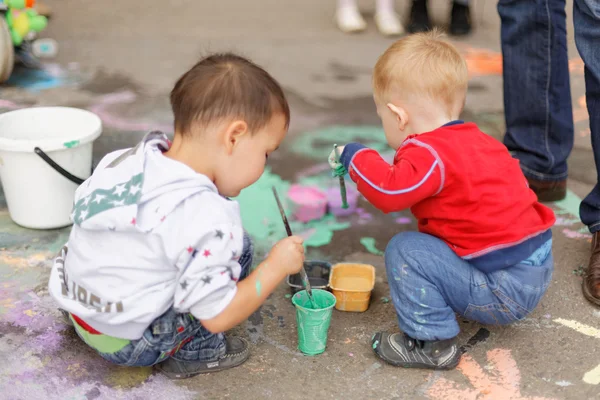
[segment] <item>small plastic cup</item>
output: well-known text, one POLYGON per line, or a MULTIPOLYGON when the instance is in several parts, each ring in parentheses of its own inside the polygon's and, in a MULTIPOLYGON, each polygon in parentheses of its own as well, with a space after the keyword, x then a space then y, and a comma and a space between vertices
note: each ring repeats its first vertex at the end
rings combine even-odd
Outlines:
POLYGON ((296 314, 298 337, 298 349, 303 353, 307 355, 317 355, 323 353, 326 347, 328 331, 330 325, 333 309, 336 303, 336 297, 328 291, 317 289, 312 289, 312 296, 315 303, 318 308, 314 309, 312 306, 306 290, 302 290, 293 296, 292 301, 296 308, 296 314))

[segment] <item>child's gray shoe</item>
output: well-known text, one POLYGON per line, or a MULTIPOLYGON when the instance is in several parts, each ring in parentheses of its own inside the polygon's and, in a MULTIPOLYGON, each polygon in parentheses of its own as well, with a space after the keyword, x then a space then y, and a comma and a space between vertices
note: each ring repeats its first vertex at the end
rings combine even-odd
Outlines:
POLYGON ((249 357, 249 347, 248 343, 245 339, 238 337, 226 337, 226 352, 224 356, 217 360, 211 361, 182 361, 171 358, 155 366, 157 369, 171 379, 182 379, 192 377, 199 374, 206 373, 216 372, 235 367, 240 365, 246 361, 249 357))
POLYGON ((74 326, 69 314, 66 310, 59 308, 58 310, 60 311, 63 319, 63 321, 66 325, 70 326, 74 326))
POLYGON ((447 370, 455 368, 460 361, 461 353, 456 343, 455 338, 446 340, 436 341, 426 341, 416 340, 404 334, 399 333, 391 334, 383 332, 378 332, 373 336, 372 343, 372 347, 375 353, 382 359, 388 363, 397 366, 408 368, 423 368, 441 370, 447 370))

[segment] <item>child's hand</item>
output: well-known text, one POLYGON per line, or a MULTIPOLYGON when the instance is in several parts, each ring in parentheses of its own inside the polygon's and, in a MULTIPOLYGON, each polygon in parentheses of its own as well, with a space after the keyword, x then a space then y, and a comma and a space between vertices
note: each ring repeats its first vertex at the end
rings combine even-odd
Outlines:
POLYGON ((343 165, 339 162, 339 158, 343 152, 344 148, 344 146, 337 146, 337 151, 335 148, 333 149, 328 157, 328 162, 330 166, 334 171, 343 165))
POLYGON ((304 255, 303 238, 296 236, 290 236, 278 242, 271 250, 268 257, 269 262, 285 270, 287 274, 292 275, 297 273, 301 270, 305 258, 304 255))

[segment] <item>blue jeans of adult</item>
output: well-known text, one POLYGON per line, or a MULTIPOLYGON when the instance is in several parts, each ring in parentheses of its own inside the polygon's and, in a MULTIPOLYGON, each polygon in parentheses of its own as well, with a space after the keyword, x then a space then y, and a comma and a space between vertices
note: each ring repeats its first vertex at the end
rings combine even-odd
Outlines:
MULTIPOLYGON (((212 333, 202 326, 199 320, 188 314, 177 313, 172 307, 152 323, 143 334, 142 338, 131 342, 117 352, 108 354, 99 352, 102 357, 111 362, 124 366, 150 366, 166 360, 171 357, 181 361, 210 361, 217 360, 226 353, 226 342, 224 334, 220 333, 216 334, 212 333)), ((243 252, 239 260, 242 270, 240 276, 240 280, 244 279, 249 273, 253 257, 253 247, 250 237, 244 232, 244 239, 243 252)))
POLYGON ((552 240, 548 241, 538 249, 527 259, 513 266, 486 274, 458 256, 445 242, 431 235, 415 232, 403 232, 393 237, 385 250, 385 262, 389 287, 401 330, 414 339, 427 341, 444 340, 457 336, 459 329, 455 312, 468 319, 491 325, 504 325, 522 319, 534 309, 546 291, 550 283, 553 269, 553 258, 551 252, 552 240))
MULTIPOLYGON (((565 0, 499 0, 498 11, 502 21, 501 34, 503 61, 505 118, 507 130, 504 142, 508 148, 520 160, 523 173, 530 178, 543 181, 554 181, 567 179, 567 159, 573 147, 574 133, 567 50, 565 0)), ((590 122, 592 144, 597 172, 600 177, 600 45, 600 2, 596 0, 574 0, 573 13, 576 45, 585 65, 584 71, 586 88, 586 99, 590 122)), ((580 217, 593 233, 600 231, 600 187, 597 183, 592 191, 582 202, 580 208, 580 217)))

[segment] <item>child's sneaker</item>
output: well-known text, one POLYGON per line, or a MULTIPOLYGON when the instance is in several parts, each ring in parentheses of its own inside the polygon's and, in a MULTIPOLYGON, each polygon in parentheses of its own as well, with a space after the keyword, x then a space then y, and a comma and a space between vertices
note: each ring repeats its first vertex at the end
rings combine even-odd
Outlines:
POLYGON ((378 332, 373 336, 372 343, 372 347, 375 353, 382 359, 391 365, 409 368, 423 368, 441 370, 447 370, 455 368, 460 360, 461 354, 454 338, 446 340, 436 341, 427 341, 415 340, 404 334, 399 333, 391 334, 383 332, 378 332))
POLYGON ((450 31, 450 35, 459 36, 470 34, 472 26, 471 21, 470 10, 468 5, 460 4, 454 1, 451 13, 450 31))
POLYGON ((362 31, 366 29, 367 25, 365 21, 359 11, 357 7, 345 6, 347 7, 341 7, 337 9, 335 18, 338 26, 341 31, 345 33, 353 33, 362 31))
POLYGON ((58 309, 62 315, 63 321, 67 326, 74 326, 69 313, 65 310, 60 308, 58 309))
POLYGON ((157 369, 171 379, 180 379, 189 378, 199 374, 206 373, 216 372, 235 367, 240 365, 246 361, 249 357, 249 347, 248 343, 245 339, 238 337, 226 337, 226 352, 224 356, 217 360, 211 361, 181 361, 170 358, 156 366, 157 369))
POLYGON ((410 13, 410 18, 408 28, 409 33, 414 33, 425 32, 431 30, 431 25, 428 13, 427 0, 413 0, 410 13))

